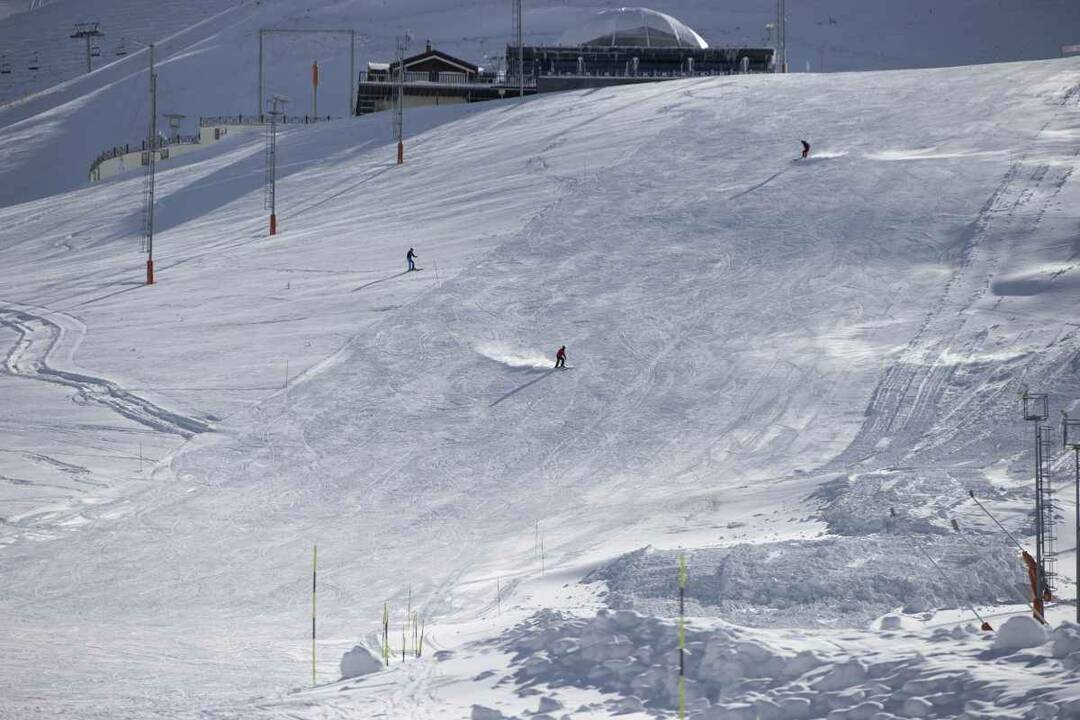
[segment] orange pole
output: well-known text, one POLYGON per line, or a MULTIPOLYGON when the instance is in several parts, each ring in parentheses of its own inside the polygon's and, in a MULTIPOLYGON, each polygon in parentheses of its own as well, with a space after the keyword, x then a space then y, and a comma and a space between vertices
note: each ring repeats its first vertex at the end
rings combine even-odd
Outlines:
POLYGON ((277 227, 276 218, 276 214, 271 213, 270 220, 270 227, 269 234, 272 236, 276 234, 277 227))
POLYGON ((397 147, 397 164, 403 164, 404 154, 403 143, 399 140, 397 147))
POLYGON ((146 269, 146 284, 150 285, 154 284, 155 280, 154 275, 154 265, 153 260, 147 260, 146 269))
POLYGON ((1033 613, 1035 618, 1041 622, 1045 623, 1044 612, 1044 598, 1038 587, 1038 570, 1036 561, 1028 552, 1024 551, 1022 556, 1028 572, 1028 576, 1032 594, 1033 613))

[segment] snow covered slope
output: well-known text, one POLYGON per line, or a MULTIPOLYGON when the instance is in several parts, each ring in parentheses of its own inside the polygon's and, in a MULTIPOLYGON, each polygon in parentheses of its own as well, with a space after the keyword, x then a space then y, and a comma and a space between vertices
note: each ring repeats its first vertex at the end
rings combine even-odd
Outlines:
MULTIPOLYGON (((395 37, 409 30, 417 47, 427 38, 441 49, 484 65, 504 55, 511 24, 509 0, 480 0, 464 3, 448 0, 313 0, 304 4, 279 0, 192 0, 148 3, 131 0, 58 0, 39 10, 13 15, 0 24, 0 54, 6 54, 13 73, 0 76, 0 207, 85 186, 91 162, 103 151, 143 139, 148 130, 146 53, 132 41, 158 42, 159 111, 187 115, 182 131, 192 134, 198 117, 258 113, 257 86, 258 28, 351 28, 359 31, 358 67, 368 60, 385 60, 393 55, 395 37), (68 37, 75 22, 100 21, 106 34, 93 75, 83 75, 82 46, 68 37), (128 56, 116 57, 116 50, 125 36, 128 56), (34 52, 38 54, 40 70, 28 70, 34 52)), ((793 71, 910 68, 1056 57, 1062 44, 1080 42, 1080 4, 1066 0, 911 0, 903 3, 855 0, 823 0, 789 4, 789 64, 793 71)), ((322 36, 269 36, 265 49, 266 96, 276 92, 292 98, 291 110, 303 114, 310 108, 309 67, 318 58, 322 74, 320 112, 343 116, 352 107, 347 39, 322 36)), ((774 21, 774 2, 735 0, 719 3, 696 0, 672 0, 655 8, 678 16, 716 45, 765 43, 765 24, 774 21)), ((564 31, 611 2, 539 0, 527 3, 526 30, 529 41, 555 43, 564 31)))
MULTIPOLYGON (((966 499, 972 489, 1022 533, 1029 490, 1016 396, 1023 383, 1051 393, 1055 409, 1075 407, 1077 337, 1077 167, 1080 149, 1080 61, 1068 60, 927 71, 702 79, 413 113, 405 167, 394 167, 384 121, 372 116, 282 137, 281 236, 265 238, 259 138, 238 138, 160 175, 159 285, 139 285, 137 177, 0 210, 5 274, 0 279, 5 366, 4 509, 0 627, 0 713, 107 717, 466 717, 473 702, 521 713, 530 681, 577 684, 590 709, 573 717, 605 717, 630 685, 557 670, 543 638, 576 638, 585 630, 544 615, 515 632, 507 629, 542 608, 589 614, 607 601, 667 614, 673 589, 622 556, 641 547, 695 549, 692 577, 745 577, 745 594, 692 593, 692 609, 797 629, 797 640, 770 627, 747 636, 710 625, 697 640, 725 654, 748 644, 761 649, 762 668, 805 649, 815 659, 782 666, 790 682, 835 693, 836 710, 882 694, 864 662, 900 673, 901 697, 959 714, 955 688, 1019 718, 1041 697, 1060 706, 1075 695, 1075 675, 1050 649, 999 648, 963 630, 932 659, 921 658, 933 629, 911 628, 890 651, 857 611, 865 603, 913 612, 973 605, 1022 611, 1015 560, 966 499), (342 653, 375 633, 386 600, 400 628, 408 592, 427 618, 428 657, 366 682, 286 696, 309 681, 310 546, 320 545, 319 682, 334 680, 342 653), (987 579, 953 588, 909 580, 917 545, 957 576, 987 579), (554 373, 545 363, 558 344, 569 346, 570 368, 554 373), (420 253, 421 273, 401 273, 408 246, 420 253), (795 161, 800 136, 815 145, 809 161, 795 161), (513 655, 531 647, 540 659, 517 667, 513 655), (608 585, 578 583, 597 569, 608 585), (941 681, 942 667, 971 674, 941 681), (993 574, 978 563, 1013 565, 993 574)), ((623 620, 633 643, 664 631, 652 621, 623 620)), ((669 695, 656 693, 653 708, 671 708, 669 695)), ((758 676, 728 669, 739 683, 758 676)))

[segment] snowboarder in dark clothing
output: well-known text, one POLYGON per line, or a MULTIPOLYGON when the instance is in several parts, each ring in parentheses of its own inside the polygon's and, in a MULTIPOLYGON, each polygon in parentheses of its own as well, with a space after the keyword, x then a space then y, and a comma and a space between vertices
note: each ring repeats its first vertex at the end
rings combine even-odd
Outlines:
POLYGON ((566 354, 566 350, 565 346, 561 346, 556 354, 556 359, 555 368, 565 368, 566 354))
POLYGON ((806 140, 801 140, 802 148, 802 156, 801 154, 802 159, 806 159, 810 151, 810 145, 806 140))
POLYGON ((410 248, 407 253, 406 257, 408 265, 408 271, 412 271, 416 270, 414 259, 419 256, 414 253, 413 248, 410 248))

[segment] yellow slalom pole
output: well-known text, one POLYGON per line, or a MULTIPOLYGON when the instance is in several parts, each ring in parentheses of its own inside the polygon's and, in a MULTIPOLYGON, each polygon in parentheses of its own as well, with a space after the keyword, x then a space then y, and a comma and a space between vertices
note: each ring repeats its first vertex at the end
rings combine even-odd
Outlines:
POLYGON ((313 545, 312 604, 312 683, 314 687, 317 683, 316 682, 316 584, 317 562, 317 545, 313 545))

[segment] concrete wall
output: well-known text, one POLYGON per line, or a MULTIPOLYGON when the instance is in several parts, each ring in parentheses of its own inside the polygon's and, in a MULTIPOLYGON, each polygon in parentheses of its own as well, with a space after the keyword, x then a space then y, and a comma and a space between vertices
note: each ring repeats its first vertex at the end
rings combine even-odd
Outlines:
MULTIPOLYGON (((199 142, 176 144, 161 148, 161 157, 157 160, 158 164, 167 163, 173 158, 207 147, 233 133, 262 130, 264 126, 258 125, 222 125, 222 126, 199 127, 199 142)), ((129 171, 142 168, 144 151, 135 150, 103 161, 91 170, 89 177, 91 182, 98 182, 129 171)))
MULTIPOLYGON (((449 105, 466 103, 465 96, 413 96, 405 95, 405 108, 413 107, 449 105)), ((375 111, 393 110, 394 102, 392 98, 381 98, 375 101, 375 111)))

